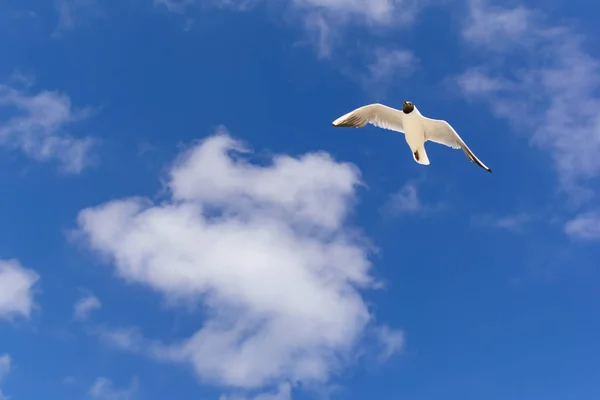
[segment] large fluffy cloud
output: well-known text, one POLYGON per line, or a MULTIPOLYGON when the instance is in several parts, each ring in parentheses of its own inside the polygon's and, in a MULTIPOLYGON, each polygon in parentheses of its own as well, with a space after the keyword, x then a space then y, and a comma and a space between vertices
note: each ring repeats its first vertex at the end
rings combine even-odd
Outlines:
POLYGON ((28 318, 34 306, 33 293, 34 286, 39 277, 34 271, 24 268, 17 260, 0 260, 0 318, 11 318, 17 316, 28 318))
MULTIPOLYGON (((298 381, 325 381, 345 364, 371 323, 371 315, 359 290, 375 285, 370 273, 369 246, 346 222, 354 200, 355 191, 360 182, 358 170, 350 164, 337 162, 326 153, 311 153, 296 157, 277 155, 266 165, 251 164, 246 157, 248 150, 223 131, 195 145, 179 157, 170 170, 167 183, 169 198, 158 204, 144 198, 119 199, 82 211, 78 218, 80 231, 90 247, 112 260, 119 276, 130 282, 149 286, 173 301, 181 300, 202 302, 208 315, 194 335, 178 343, 147 346, 148 350, 161 357, 192 363, 198 375, 205 381, 247 389, 298 381)), ((379 329, 385 352, 398 348, 399 332, 379 329)), ((122 333, 116 343, 140 349, 141 344, 122 333)))

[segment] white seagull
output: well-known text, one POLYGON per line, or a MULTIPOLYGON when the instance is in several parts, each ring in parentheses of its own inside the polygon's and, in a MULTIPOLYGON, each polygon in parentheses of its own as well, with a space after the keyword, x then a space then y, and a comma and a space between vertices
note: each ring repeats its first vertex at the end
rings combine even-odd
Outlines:
POLYGON ((356 109, 340 117, 333 122, 334 127, 349 127, 362 128, 369 123, 381 128, 404 133, 406 141, 412 152, 414 160, 418 163, 424 165, 430 164, 425 148, 425 142, 430 141, 445 145, 454 149, 462 149, 468 158, 474 163, 488 171, 493 172, 478 159, 448 122, 444 120, 431 119, 423 116, 412 102, 405 100, 402 111, 380 104, 371 104, 356 109))

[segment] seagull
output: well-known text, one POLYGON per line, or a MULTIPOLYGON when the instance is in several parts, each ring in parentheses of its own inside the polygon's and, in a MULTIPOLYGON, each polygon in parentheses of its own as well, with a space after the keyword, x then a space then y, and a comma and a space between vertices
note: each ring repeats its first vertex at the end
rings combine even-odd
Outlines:
POLYGON ((470 161, 489 172, 493 171, 479 160, 450 124, 446 120, 431 119, 423 116, 412 102, 404 101, 402 111, 382 104, 371 104, 355 109, 332 122, 334 127, 349 127, 360 128, 364 127, 369 123, 377 127, 404 133, 406 141, 412 152, 414 160, 421 165, 426 165, 430 164, 425 148, 425 141, 432 141, 456 149, 462 149, 470 161))

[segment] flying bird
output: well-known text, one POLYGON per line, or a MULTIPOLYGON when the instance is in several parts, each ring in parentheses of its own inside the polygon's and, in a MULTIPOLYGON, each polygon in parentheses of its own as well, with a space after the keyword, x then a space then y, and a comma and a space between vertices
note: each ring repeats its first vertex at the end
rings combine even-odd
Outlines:
POLYGON ((349 127, 360 128, 364 127, 369 123, 377 127, 404 133, 406 141, 412 152, 414 160, 418 163, 424 165, 430 164, 425 148, 425 141, 432 141, 456 149, 461 149, 472 162, 489 172, 493 171, 479 160, 449 123, 444 120, 433 119, 423 116, 412 102, 404 101, 402 110, 397 109, 380 104, 371 104, 356 109, 338 118, 332 123, 334 127, 349 127))

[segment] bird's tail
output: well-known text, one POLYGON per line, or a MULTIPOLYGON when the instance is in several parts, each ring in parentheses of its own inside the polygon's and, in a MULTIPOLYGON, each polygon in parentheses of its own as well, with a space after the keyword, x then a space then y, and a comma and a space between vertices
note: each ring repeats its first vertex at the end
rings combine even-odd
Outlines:
POLYGON ((422 147, 413 153, 413 157, 416 162, 422 165, 429 165, 430 163, 426 152, 424 147, 422 147))

